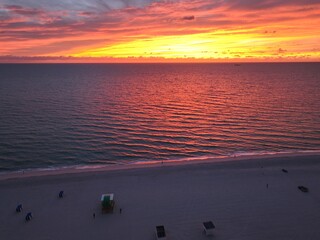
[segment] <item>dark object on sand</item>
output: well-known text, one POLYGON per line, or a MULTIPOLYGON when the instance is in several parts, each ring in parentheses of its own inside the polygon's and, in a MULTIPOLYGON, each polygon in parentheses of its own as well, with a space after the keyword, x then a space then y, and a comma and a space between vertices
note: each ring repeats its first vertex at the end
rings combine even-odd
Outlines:
POLYGON ((21 212, 22 210, 22 204, 19 204, 16 208, 16 212, 21 212))
POLYGON ((307 187, 303 186, 298 186, 298 189, 302 191, 303 192, 309 192, 309 189, 307 187))
POLYGON ((166 234, 164 226, 156 226, 156 238, 159 239, 166 239, 166 234))
POLYGON ((61 190, 59 193, 59 198, 63 198, 64 194, 64 191, 61 190))
POLYGON ((282 169, 282 172, 287 173, 289 172, 285 169, 282 169))
POLYGON ((112 193, 108 194, 102 194, 101 199, 102 213, 106 213, 110 212, 113 213, 114 207, 115 207, 114 194, 112 193))
POLYGON ((203 222, 203 225, 204 231, 207 236, 212 235, 213 235, 213 231, 215 228, 215 226, 212 221, 206 221, 208 222, 203 222))
POLYGON ((31 212, 27 213, 27 214, 25 218, 26 221, 30 221, 32 218, 33 217, 31 212))

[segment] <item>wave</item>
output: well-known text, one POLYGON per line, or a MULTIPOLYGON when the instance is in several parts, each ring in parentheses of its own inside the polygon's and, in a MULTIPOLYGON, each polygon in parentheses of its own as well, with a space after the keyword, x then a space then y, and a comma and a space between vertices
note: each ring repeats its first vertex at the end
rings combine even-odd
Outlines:
POLYGON ((103 171, 114 170, 122 170, 139 167, 138 168, 142 167, 159 166, 165 164, 175 164, 182 165, 190 163, 211 162, 211 163, 224 162, 228 161, 229 162, 241 160, 252 160, 252 161, 263 158, 267 158, 271 157, 275 158, 282 157, 314 156, 320 156, 320 149, 316 150, 304 150, 282 151, 275 152, 273 151, 260 151, 244 152, 246 151, 235 152, 228 155, 207 155, 194 157, 176 158, 161 160, 130 161, 126 160, 122 161, 109 161, 103 164, 78 165, 62 166, 57 167, 35 168, 4 172, 0 172, 0 179, 4 179, 13 177, 36 176, 56 175, 63 174, 85 172, 103 171))

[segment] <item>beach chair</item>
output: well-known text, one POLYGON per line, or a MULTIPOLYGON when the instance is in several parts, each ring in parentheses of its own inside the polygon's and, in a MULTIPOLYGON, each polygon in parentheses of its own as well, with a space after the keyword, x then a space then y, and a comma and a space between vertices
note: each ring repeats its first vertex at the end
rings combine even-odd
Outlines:
POLYGON ((212 221, 206 221, 208 222, 203 222, 203 225, 204 231, 206 235, 206 236, 213 235, 213 231, 215 228, 215 226, 212 221))
POLYGON ((166 236, 166 234, 164 226, 160 225, 162 226, 156 226, 156 239, 160 240, 164 240, 167 239, 166 236))
POLYGON ((110 193, 112 194, 102 194, 101 199, 101 201, 102 213, 106 213, 111 212, 112 214, 114 209, 115 203, 114 198, 114 194, 110 193))

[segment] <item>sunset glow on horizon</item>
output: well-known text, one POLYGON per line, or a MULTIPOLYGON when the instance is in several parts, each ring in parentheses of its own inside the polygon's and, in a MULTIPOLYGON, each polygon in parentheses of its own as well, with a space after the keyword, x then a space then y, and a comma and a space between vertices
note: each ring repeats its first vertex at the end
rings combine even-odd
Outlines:
POLYGON ((85 62, 96 61, 106 62, 119 61, 249 61, 320 61, 320 2, 316 0, 308 0, 304 1, 292 0, 279 1, 271 0, 236 0, 232 1, 218 0, 193 0, 163 1, 141 0, 117 0, 44 1, 0 0, 0 62, 65 61, 81 61, 85 62))

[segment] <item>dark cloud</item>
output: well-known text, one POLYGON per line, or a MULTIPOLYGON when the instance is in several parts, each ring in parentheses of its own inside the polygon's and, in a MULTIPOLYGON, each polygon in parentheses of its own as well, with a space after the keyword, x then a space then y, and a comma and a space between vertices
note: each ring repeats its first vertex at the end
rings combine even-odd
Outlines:
POLYGON ((283 6, 306 6, 315 4, 319 4, 319 0, 306 0, 300 1, 302 0, 281 0, 283 1, 275 0, 233 0, 235 1, 230 1, 228 4, 231 9, 244 9, 251 10, 249 9, 256 10, 262 10, 283 6))
POLYGON ((36 15, 43 14, 44 12, 42 9, 34 8, 25 7, 17 5, 5 5, 4 8, 5 9, 13 13, 21 15, 36 15))
POLYGON ((280 48, 278 49, 278 53, 282 54, 283 53, 287 52, 287 50, 280 48))
POLYGON ((87 17, 95 15, 95 13, 94 12, 86 11, 83 11, 79 12, 79 15, 82 16, 87 16, 87 17))
POLYGON ((186 16, 182 17, 182 20, 194 20, 195 18, 196 17, 192 15, 190 16, 186 16))
POLYGON ((83 40, 63 41, 59 41, 47 44, 44 44, 37 47, 37 49, 27 47, 23 48, 20 48, 16 49, 17 56, 18 55, 28 55, 32 54, 37 55, 50 55, 50 54, 59 52, 64 51, 67 49, 71 50, 79 47, 86 46, 90 46, 102 43, 108 43, 108 39, 86 39, 88 40, 83 40))
POLYGON ((63 10, 70 11, 95 11, 99 12, 101 11, 119 9, 127 7, 143 7, 155 1, 153 0, 67 0, 8 0, 1 0, 0 4, 7 5, 12 5, 21 6, 25 8, 46 9, 44 10, 49 11, 63 10))
POLYGON ((278 31, 275 30, 271 31, 267 31, 267 30, 263 32, 266 34, 274 34, 278 31))
POLYGON ((217 0, 215 1, 197 1, 196 4, 191 4, 186 7, 186 10, 193 11, 206 11, 210 9, 214 9, 219 7, 225 4, 223 0, 217 0))

